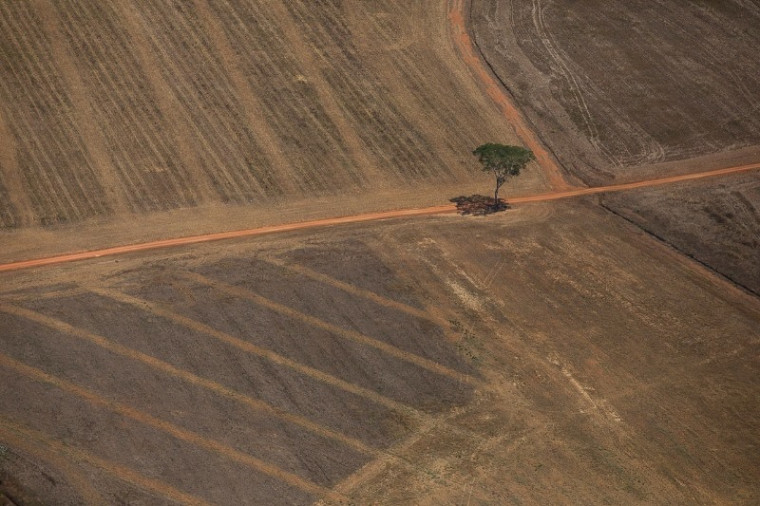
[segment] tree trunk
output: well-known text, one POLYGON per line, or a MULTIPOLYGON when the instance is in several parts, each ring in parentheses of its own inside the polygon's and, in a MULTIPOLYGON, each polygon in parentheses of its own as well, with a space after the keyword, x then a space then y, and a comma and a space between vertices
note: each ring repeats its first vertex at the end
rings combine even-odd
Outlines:
POLYGON ((494 202, 493 207, 494 211, 498 211, 499 205, 498 195, 499 191, 501 185, 497 183, 494 194, 494 202))

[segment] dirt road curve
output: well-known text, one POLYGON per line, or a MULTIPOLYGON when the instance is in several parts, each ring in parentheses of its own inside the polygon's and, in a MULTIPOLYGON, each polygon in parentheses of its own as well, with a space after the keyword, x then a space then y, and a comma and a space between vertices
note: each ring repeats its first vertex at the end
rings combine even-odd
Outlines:
MULTIPOLYGON (((395 210, 268 226, 256 228, 168 239, 48 257, 0 264, 0 272, 19 270, 76 261, 143 251, 229 239, 255 236, 275 233, 345 224, 396 218, 453 213, 457 210, 453 203, 423 208, 395 210)), ((510 198, 509 203, 514 204, 540 202, 610 192, 614 192, 727 175, 759 169, 760 164, 751 164, 699 173, 682 175, 623 184, 561 191, 527 196, 510 198)))
POLYGON ((554 158, 546 149, 542 143, 528 126, 525 119, 505 91, 504 87, 500 84, 475 50, 473 43, 466 26, 466 4, 469 0, 450 0, 449 17, 452 38, 464 62, 469 66, 473 73, 484 86, 488 95, 498 106, 524 144, 534 152, 537 161, 543 170, 552 188, 556 190, 565 190, 571 187, 565 180, 562 172, 554 158))

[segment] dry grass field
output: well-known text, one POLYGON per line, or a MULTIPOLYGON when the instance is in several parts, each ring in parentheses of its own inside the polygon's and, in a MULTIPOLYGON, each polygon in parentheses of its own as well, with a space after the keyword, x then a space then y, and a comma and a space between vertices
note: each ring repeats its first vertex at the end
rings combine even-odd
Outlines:
POLYGON ((0 349, 0 438, 6 448, 0 466, 45 504, 162 504, 167 502, 229 504, 306 504, 319 499, 331 504, 678 503, 755 503, 758 499, 758 354, 760 306, 718 278, 709 277, 621 219, 590 203, 529 205, 489 219, 452 217, 358 226, 215 246, 55 268, 44 279, 34 272, 5 275, 0 305, 0 326, 5 330, 0 349))
POLYGON ((639 225, 657 237, 664 240, 689 256, 710 267, 756 295, 760 294, 760 270, 757 265, 760 255, 760 180, 756 173, 725 180, 676 185, 660 188, 610 195, 604 198, 604 206, 639 225))

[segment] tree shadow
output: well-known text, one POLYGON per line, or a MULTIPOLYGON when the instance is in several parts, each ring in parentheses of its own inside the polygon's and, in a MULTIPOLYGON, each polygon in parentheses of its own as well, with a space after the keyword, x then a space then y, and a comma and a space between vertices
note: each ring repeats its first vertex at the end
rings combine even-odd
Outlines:
POLYGON ((497 207, 494 206, 494 198, 476 194, 469 196, 460 196, 450 199, 450 202, 456 203, 456 207, 459 214, 464 215, 484 216, 509 209, 510 207, 504 199, 499 199, 497 207))

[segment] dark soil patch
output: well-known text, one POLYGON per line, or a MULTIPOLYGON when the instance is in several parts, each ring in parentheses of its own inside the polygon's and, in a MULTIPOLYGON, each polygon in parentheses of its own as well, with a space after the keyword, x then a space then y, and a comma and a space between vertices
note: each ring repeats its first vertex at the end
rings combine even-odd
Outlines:
POLYGON ((450 202, 456 203, 457 211, 462 215, 466 215, 483 216, 507 210, 511 207, 502 199, 499 199, 498 204, 494 205, 494 198, 476 194, 468 196, 461 196, 450 199, 450 202))

